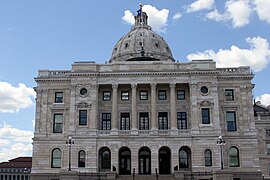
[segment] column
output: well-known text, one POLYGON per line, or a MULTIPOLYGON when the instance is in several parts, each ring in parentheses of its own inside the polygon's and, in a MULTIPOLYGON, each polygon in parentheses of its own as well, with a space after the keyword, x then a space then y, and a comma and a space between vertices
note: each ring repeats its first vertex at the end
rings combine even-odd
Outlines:
POLYGON ((170 116, 171 120, 171 129, 173 130, 177 130, 176 112, 176 95, 175 88, 176 84, 175 83, 171 83, 170 86, 170 110, 171 118, 170 116))
POLYGON ((118 99, 117 94, 118 84, 113 84, 112 87, 113 90, 112 95, 112 130, 117 130, 118 128, 118 101, 117 103, 118 99))
POLYGON ((137 84, 131 84, 132 92, 132 119, 131 117, 132 123, 132 130, 136 130, 138 129, 137 126, 137 97, 136 99, 137 95, 136 96, 137 92, 136 94, 137 90, 137 84))
POLYGON ((157 121, 156 112, 157 114, 156 109, 156 83, 152 83, 151 86, 151 122, 152 130, 157 130, 157 121))
POLYGON ((191 129, 192 133, 197 134, 199 133, 199 119, 200 119, 198 115, 198 106, 197 102, 198 102, 197 92, 198 88, 197 90, 197 84, 195 83, 191 83, 189 84, 190 92, 190 111, 191 117, 190 115, 191 123, 191 129))

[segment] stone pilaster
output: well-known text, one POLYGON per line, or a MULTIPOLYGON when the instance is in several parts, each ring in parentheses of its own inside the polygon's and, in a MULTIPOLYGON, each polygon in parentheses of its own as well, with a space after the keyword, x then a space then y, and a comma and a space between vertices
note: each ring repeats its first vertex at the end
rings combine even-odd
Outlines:
POLYGON ((157 131, 157 120, 156 113, 157 115, 156 108, 156 83, 152 83, 151 86, 151 130, 154 131, 152 132, 157 131))
POLYGON ((113 84, 112 87, 113 90, 112 95, 112 131, 117 131, 118 129, 118 101, 117 103, 118 99, 118 93, 117 95, 118 88, 118 84, 113 84))
POLYGON ((137 84, 131 84, 132 92, 132 116, 131 121, 132 119, 132 129, 133 133, 136 133, 137 129, 138 131, 137 122, 137 97, 136 99, 137 95, 137 84))
POLYGON ((175 83, 171 83, 170 86, 170 112, 171 116, 170 114, 171 122, 171 127, 172 133, 174 130, 174 134, 176 130, 177 132, 177 128, 176 113, 176 96, 175 89, 176 85, 175 83))
POLYGON ((190 117, 192 121, 191 122, 191 129, 192 133, 197 133, 195 134, 199 133, 199 122, 198 122, 200 118, 198 116, 198 106, 197 101, 198 103, 197 90, 197 84, 189 84, 190 90, 190 105, 191 115, 190 117))

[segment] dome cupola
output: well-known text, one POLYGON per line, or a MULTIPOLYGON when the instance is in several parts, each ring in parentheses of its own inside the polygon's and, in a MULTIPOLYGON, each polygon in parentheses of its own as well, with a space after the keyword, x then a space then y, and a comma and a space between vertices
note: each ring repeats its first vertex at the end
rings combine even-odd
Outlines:
POLYGON ((152 31, 151 27, 148 24, 148 17, 146 13, 142 11, 142 7, 140 4, 140 9, 136 12, 138 12, 137 16, 134 16, 135 20, 135 23, 131 30, 118 41, 113 50, 111 58, 109 61, 110 63, 114 62, 135 61, 166 61, 173 62, 175 61, 173 57, 170 49, 168 45, 164 39, 156 33, 152 31))

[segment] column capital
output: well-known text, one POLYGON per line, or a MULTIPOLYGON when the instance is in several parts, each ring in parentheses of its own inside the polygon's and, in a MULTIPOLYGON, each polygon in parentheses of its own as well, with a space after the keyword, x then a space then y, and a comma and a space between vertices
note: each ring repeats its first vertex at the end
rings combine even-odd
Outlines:
POLYGON ((115 89, 119 88, 118 87, 118 84, 112 84, 112 88, 115 89))
POLYGON ((158 83, 150 83, 151 89, 155 89, 157 84, 158 83))
POLYGON ((135 88, 136 90, 137 86, 137 83, 133 83, 132 82, 131 87, 133 90, 135 88))
POLYGON ((170 88, 175 88, 176 87, 176 83, 170 83, 170 88))

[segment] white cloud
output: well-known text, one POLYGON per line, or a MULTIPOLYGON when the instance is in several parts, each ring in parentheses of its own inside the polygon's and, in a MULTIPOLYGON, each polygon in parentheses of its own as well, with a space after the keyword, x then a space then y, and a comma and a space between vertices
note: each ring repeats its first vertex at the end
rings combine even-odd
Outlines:
POLYGON ((248 24, 249 24, 250 17, 253 9, 249 1, 250 0, 230 0, 226 2, 225 7, 225 12, 223 13, 221 13, 216 9, 206 14, 206 16, 208 19, 212 19, 216 21, 227 21, 231 20, 232 22, 232 26, 235 28, 242 27, 248 24))
POLYGON ((4 113, 8 112, 13 113, 13 112, 17 112, 21 109, 26 108, 32 105, 33 103, 32 97, 33 98, 35 98, 35 91, 31 88, 25 86, 27 85, 20 83, 18 87, 15 87, 10 84, 6 82, 1 82, 0 80, 0 112, 4 112, 4 113))
POLYGON ((250 15, 252 11, 251 7, 249 3, 249 1, 245 0, 241 0, 237 1, 233 0, 231 0, 227 2, 226 5, 227 12, 228 12, 232 20, 233 27, 241 27, 248 24, 249 22, 250 15))
POLYGON ((266 106, 269 106, 270 104, 270 94, 264 94, 262 95, 257 97, 256 100, 257 101, 259 101, 266 106))
POLYGON ((247 38, 246 40, 249 45, 250 45, 250 49, 241 49, 234 45, 229 49, 220 49, 217 53, 212 50, 207 50, 203 52, 199 52, 190 54, 187 57, 188 60, 203 59, 213 59, 217 62, 217 67, 230 67, 247 66, 251 66, 251 68, 255 71, 260 71, 265 68, 268 64, 270 60, 270 53, 269 44, 266 39, 264 39, 260 37, 255 37, 251 38, 247 38))
POLYGON ((0 144, 1 142, 0 151, 0 162, 2 161, 6 161, 13 158, 20 156, 30 156, 32 151, 32 146, 31 142, 32 142, 33 133, 32 131, 22 130, 18 129, 6 124, 2 125, 4 126, 1 125, 0 132, 0 144))
POLYGON ((187 13, 194 12, 195 12, 206 9, 209 10, 213 8, 215 2, 213 1, 215 0, 198 0, 193 3, 187 6, 187 10, 186 11, 187 13))
POLYGON ((265 21, 270 24, 270 12, 269 14, 270 6, 270 1, 268 0, 254 0, 253 2, 255 6, 255 10, 257 13, 260 20, 265 21))
POLYGON ((173 20, 176 20, 182 17, 181 13, 177 12, 173 17, 173 20))
MULTIPOLYGON (((165 9, 159 10, 155 7, 150 5, 144 5, 142 8, 143 11, 146 12, 149 18, 148 19, 149 24, 153 29, 154 31, 161 32, 165 32, 166 30, 167 23, 168 19, 169 10, 165 9)), ((122 18, 123 21, 130 24, 134 24, 135 23, 133 15, 130 10, 126 10, 123 17, 122 18)))

